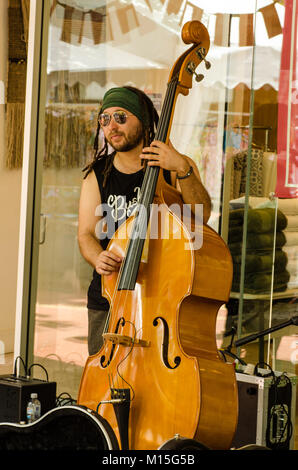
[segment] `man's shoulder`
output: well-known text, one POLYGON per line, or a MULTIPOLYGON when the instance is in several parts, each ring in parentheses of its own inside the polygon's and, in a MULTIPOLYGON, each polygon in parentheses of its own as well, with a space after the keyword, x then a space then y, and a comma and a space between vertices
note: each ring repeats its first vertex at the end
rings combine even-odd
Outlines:
POLYGON ((94 163, 93 168, 93 169, 95 173, 100 173, 104 170, 106 163, 106 158, 109 158, 104 156, 105 157, 100 158, 94 163))
POLYGON ((112 158, 113 154, 109 154, 109 155, 106 156, 106 155, 100 158, 94 163, 93 168, 94 172, 99 175, 103 172, 105 168, 108 161, 109 160, 112 158))

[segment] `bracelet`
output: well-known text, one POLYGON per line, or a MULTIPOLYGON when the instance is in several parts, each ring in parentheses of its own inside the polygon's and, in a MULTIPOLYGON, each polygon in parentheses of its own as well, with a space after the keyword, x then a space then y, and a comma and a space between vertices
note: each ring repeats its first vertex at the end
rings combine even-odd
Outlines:
POLYGON ((187 173, 183 176, 178 176, 178 173, 177 175, 177 179, 181 180, 182 179, 188 178, 193 172, 193 168, 191 165, 187 173))

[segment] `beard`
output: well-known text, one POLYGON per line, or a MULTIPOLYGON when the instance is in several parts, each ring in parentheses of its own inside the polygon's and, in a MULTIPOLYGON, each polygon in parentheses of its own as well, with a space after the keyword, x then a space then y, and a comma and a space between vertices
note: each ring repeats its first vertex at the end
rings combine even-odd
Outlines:
POLYGON ((107 140, 114 150, 121 152, 126 152, 131 150, 135 148, 141 143, 143 139, 143 135, 142 124, 140 123, 134 131, 127 134, 121 132, 117 132, 106 137, 107 140), (115 142, 110 138, 115 134, 123 137, 122 141, 118 143, 119 142, 115 142))

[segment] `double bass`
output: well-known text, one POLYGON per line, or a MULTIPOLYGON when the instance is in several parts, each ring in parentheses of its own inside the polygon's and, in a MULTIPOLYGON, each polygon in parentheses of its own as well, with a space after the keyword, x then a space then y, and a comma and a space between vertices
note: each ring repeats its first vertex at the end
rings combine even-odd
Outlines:
MULTIPOLYGON (((180 192, 166 183, 158 167, 147 166, 144 177, 138 208, 116 231, 107 248, 124 259, 119 272, 103 277, 102 293, 110 303, 109 318, 104 334, 104 344, 96 354, 88 357, 82 374, 77 403, 97 412, 111 425, 122 449, 143 450, 158 449, 166 442, 178 436, 198 442, 210 449, 229 449, 236 429, 238 409, 236 380, 233 365, 224 361, 218 351, 216 341, 216 321, 218 310, 229 298, 232 280, 232 261, 230 253, 222 238, 210 227, 202 224, 199 228, 203 241, 200 247, 195 246, 192 232, 184 221, 170 208, 183 206, 180 192), (159 220, 157 236, 152 236, 152 220, 159 220)), ((155 138, 168 143, 177 95, 189 93, 197 66, 204 61, 210 45, 209 33, 200 21, 190 21, 182 27, 182 41, 192 46, 179 57, 172 68, 155 138)))

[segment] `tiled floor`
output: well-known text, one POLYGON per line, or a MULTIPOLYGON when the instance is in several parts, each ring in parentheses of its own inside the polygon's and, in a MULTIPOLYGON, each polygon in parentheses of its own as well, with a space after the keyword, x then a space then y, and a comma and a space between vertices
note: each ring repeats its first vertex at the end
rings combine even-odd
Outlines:
MULTIPOLYGON (((34 349, 34 362, 38 362, 46 368, 51 380, 57 381, 57 393, 62 393, 67 392, 76 400, 78 391, 80 380, 84 366, 88 356, 87 341, 87 312, 84 306, 57 305, 37 304, 36 319, 35 344, 34 349)), ((42 374, 41 370, 38 374, 42 374)))

